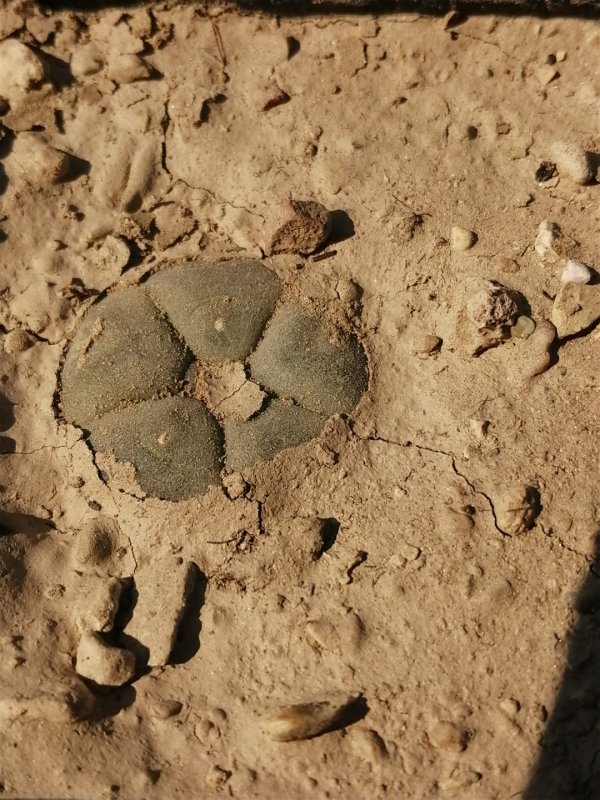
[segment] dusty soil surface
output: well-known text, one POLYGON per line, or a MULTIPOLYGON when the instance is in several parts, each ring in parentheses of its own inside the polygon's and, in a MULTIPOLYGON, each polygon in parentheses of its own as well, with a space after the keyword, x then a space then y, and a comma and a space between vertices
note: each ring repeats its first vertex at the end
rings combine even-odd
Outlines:
MULTIPOLYGON (((599 349, 597 275, 564 313, 585 321, 583 329, 556 340, 562 273, 567 259, 600 268, 600 187, 591 174, 586 186, 574 182, 581 159, 552 155, 559 139, 598 153, 599 31, 592 21, 483 17, 451 22, 416 15, 283 18, 197 13, 191 5, 47 13, 26 2, 4 5, 0 18, 0 95, 4 97, 0 147, 1 502, 0 573, 0 792, 10 798, 426 798, 592 798, 600 779, 596 617, 600 585, 593 570, 598 522, 599 349), (318 200, 336 214, 326 257, 277 256, 277 272, 315 303, 340 304, 353 319, 369 358, 370 387, 350 417, 333 417, 317 439, 230 477, 203 495, 173 504, 104 483, 81 430, 62 421, 56 381, 67 345, 87 307, 108 288, 134 283, 163 260, 263 255, 265 232, 287 196, 318 200), (274 742, 261 718, 274 708, 312 699, 335 702, 340 695, 360 695, 335 730, 305 741, 274 742), (85 677, 101 630, 106 644, 126 625, 151 664, 118 689, 102 687, 85 677), (534 245, 543 221, 556 232, 534 245)), ((132 659, 111 664, 126 682, 132 659)))

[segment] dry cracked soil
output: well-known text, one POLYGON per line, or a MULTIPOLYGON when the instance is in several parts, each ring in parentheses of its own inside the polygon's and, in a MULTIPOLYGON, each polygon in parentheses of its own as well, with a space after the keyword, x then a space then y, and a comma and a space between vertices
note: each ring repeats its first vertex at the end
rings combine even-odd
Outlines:
MULTIPOLYGON (((593 800, 600 787, 599 580, 596 553, 599 526, 600 220, 599 158, 600 30, 592 19, 363 13, 277 16, 171 2, 77 10, 15 0, 0 9, 0 797, 129 800, 177 798, 341 798, 593 800), (62 365, 85 314, 107 295, 136 286, 172 263, 264 258, 274 247, 273 228, 289 198, 318 201, 332 213, 327 242, 268 258, 283 285, 325 321, 334 308, 327 344, 333 346, 340 325, 358 337, 368 358, 368 387, 351 411, 330 416, 314 438, 221 476, 206 491, 172 502, 137 490, 136 466, 109 453, 100 464, 85 430, 64 420, 60 387, 62 365)), ((232 366, 218 404, 248 382, 240 364, 232 366)), ((215 395, 211 372, 199 397, 215 395)))

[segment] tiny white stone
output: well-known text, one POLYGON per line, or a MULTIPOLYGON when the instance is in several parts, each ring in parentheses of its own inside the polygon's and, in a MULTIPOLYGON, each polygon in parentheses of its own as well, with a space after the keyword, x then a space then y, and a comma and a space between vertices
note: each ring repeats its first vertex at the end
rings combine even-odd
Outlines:
POLYGON ((568 260, 561 276, 561 281, 563 284, 570 283, 581 283, 586 284, 591 280, 592 274, 589 268, 585 264, 572 260, 568 260))
POLYGON ((544 261, 549 253, 553 251, 554 242, 560 235, 560 227, 555 223, 544 219, 539 225, 535 243, 535 250, 540 260, 544 261))

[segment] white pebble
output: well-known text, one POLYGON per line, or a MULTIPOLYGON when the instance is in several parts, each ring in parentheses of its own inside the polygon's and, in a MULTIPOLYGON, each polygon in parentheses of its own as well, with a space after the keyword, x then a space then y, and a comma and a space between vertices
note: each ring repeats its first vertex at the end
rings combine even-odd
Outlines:
POLYGON ((570 283, 579 283, 586 284, 591 280, 592 274, 589 268, 585 265, 579 262, 572 260, 568 260, 561 276, 561 281, 563 284, 570 283))
POLYGON ((45 79, 46 74, 44 65, 34 51, 16 39, 9 38, 0 43, 0 74, 2 78, 2 93, 9 101, 19 97, 21 93, 32 90, 45 79))
POLYGON ((539 225, 534 245, 536 253, 542 262, 551 261, 556 260, 557 255, 554 250, 555 241, 561 236, 561 231, 559 226, 555 223, 544 219, 539 225))
POLYGON ((451 249, 457 251, 466 251, 473 247, 473 246, 477 240, 476 234, 472 231, 456 226, 451 228, 450 243, 451 249))
POLYGON ((594 178, 594 172, 591 162, 590 155, 582 146, 575 142, 561 140, 554 143, 551 148, 552 157, 561 176, 565 175, 572 179, 575 183, 583 185, 588 183, 594 178))

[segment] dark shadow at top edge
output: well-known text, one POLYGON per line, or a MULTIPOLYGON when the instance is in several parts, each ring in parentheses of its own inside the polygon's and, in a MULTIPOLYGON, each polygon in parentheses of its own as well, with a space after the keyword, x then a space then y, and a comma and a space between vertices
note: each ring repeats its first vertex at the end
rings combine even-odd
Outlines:
MULTIPOLYGON (((315 16, 322 17, 329 15, 364 15, 398 13, 428 14, 434 16, 442 15, 451 10, 474 16, 490 14, 501 16, 574 17, 596 19, 600 17, 600 0, 580 0, 576 3, 566 0, 515 0, 511 2, 496 3, 491 0, 480 2, 469 0, 453 2, 449 0, 369 0, 358 6, 348 6, 343 0, 322 3, 317 0, 239 0, 226 7, 225 11, 257 12, 274 14, 281 17, 315 16)), ((137 0, 121 0, 117 2, 106 2, 102 0, 48 0, 37 3, 40 7, 51 10, 71 9, 80 12, 92 12, 107 8, 128 8, 151 5, 137 0)), ((209 11, 211 2, 195 2, 191 0, 182 0, 180 4, 195 6, 201 11, 209 11)))

